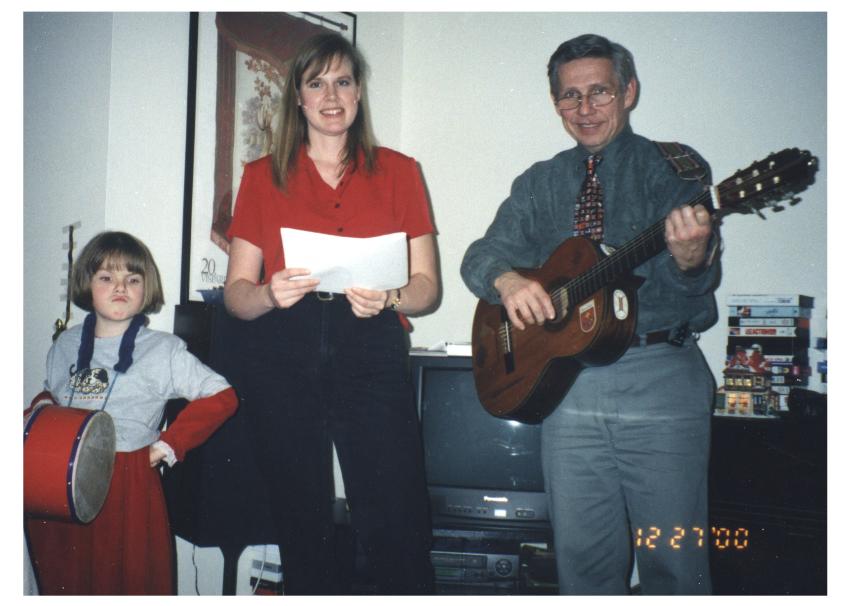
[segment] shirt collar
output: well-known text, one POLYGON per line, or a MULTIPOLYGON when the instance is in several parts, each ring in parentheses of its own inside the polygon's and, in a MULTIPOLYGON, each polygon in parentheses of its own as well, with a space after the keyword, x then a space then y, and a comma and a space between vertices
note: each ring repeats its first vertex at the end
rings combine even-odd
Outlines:
MULTIPOLYGON (((616 156, 629 146, 634 136, 632 129, 628 122, 618 135, 604 148, 596 153, 604 159, 616 156)), ((591 153, 583 147, 577 146, 585 159, 591 153)))
MULTIPOLYGON (((356 169, 356 167, 363 166, 365 157, 364 151, 358 148, 356 161, 350 161, 346 167, 340 182, 338 184, 337 189, 342 189, 348 183, 356 169)), ((308 155, 307 144, 302 144, 299 149, 297 160, 297 170, 306 170, 312 174, 316 174, 317 178, 320 178, 315 165, 308 155)))

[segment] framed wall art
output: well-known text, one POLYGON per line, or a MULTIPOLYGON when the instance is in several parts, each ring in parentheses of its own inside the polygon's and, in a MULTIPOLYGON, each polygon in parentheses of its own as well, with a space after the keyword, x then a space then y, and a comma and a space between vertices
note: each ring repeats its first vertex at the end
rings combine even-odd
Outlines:
POLYGON ((231 221, 234 201, 244 165, 270 152, 284 83, 294 56, 303 40, 329 29, 339 32, 355 43, 356 16, 351 13, 195 13, 191 14, 187 126, 187 142, 181 285, 181 303, 192 301, 216 302, 221 298, 227 266, 229 244, 226 233, 231 221))

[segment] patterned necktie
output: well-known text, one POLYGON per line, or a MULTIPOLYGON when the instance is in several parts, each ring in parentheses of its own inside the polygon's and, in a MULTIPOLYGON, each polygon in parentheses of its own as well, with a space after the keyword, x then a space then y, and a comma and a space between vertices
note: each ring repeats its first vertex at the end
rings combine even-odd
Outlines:
POLYGON ((597 165, 601 160, 601 156, 596 154, 589 156, 586 160, 586 175, 575 206, 574 219, 574 236, 585 236, 595 241, 601 241, 603 237, 604 218, 603 203, 603 190, 595 171, 597 165))

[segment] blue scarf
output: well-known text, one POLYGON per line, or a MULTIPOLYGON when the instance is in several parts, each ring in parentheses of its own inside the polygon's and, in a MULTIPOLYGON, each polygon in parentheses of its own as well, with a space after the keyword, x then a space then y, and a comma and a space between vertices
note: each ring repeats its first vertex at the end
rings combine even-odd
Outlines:
MULTIPOLYGON (((119 360, 114 366, 115 371, 125 373, 133 362, 132 357, 135 345, 135 339, 141 326, 145 323, 146 318, 145 314, 136 314, 122 337, 119 349, 119 360)), ((89 313, 84 321, 76 368, 77 370, 89 368, 94 349, 94 332, 96 317, 94 313, 89 313)))

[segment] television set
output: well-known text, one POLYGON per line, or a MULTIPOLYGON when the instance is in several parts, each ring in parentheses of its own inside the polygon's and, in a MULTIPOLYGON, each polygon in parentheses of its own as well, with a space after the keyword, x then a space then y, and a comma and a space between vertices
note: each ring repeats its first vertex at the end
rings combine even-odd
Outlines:
POLYGON ((491 416, 480 404, 475 388, 470 356, 451 356, 412 352, 411 368, 422 431, 427 483, 431 501, 433 520, 465 526, 504 528, 549 528, 548 513, 541 462, 540 426, 491 416))

